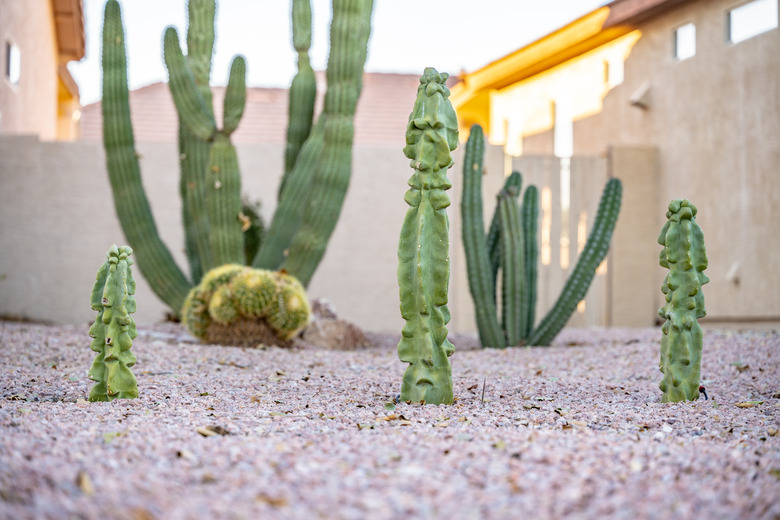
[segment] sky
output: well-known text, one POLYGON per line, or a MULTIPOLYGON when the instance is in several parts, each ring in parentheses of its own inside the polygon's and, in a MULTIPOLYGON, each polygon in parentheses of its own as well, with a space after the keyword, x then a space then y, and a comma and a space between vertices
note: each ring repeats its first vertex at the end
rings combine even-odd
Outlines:
MULTIPOLYGON (((471 72, 533 41, 608 2, 607 0, 390 0, 375 0, 366 70, 370 72, 408 73, 421 74, 426 66, 455 75, 462 71, 471 72)), ((215 51, 211 73, 212 85, 225 85, 232 57, 240 53, 247 58, 247 82, 250 87, 288 87, 296 70, 296 58, 291 41, 290 0, 218 0, 215 51)), ((162 59, 162 34, 168 25, 176 26, 183 41, 186 29, 186 0, 121 0, 128 52, 129 81, 131 89, 166 80, 167 74, 162 59)), ((79 85, 82 104, 89 104, 100 100, 100 49, 102 13, 105 0, 84 0, 86 32, 86 56, 79 62, 69 63, 69 69, 79 85)), ((312 0, 313 18, 313 40, 310 56, 315 71, 325 69, 327 64, 330 0, 312 0)))

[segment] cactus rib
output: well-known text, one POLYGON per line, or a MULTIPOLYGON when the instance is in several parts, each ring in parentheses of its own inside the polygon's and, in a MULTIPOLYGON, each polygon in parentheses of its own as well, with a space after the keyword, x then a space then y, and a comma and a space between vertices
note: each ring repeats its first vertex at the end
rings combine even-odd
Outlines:
POLYGON ((597 212, 592 230, 574 268, 556 302, 552 308, 528 338, 527 345, 548 345, 551 341, 563 327, 576 308, 578 302, 584 298, 595 274, 596 269, 607 254, 612 234, 619 213, 622 190, 622 185, 618 179, 612 178, 607 183, 604 189, 597 212))
POLYGON ((508 191, 502 191, 498 198, 499 224, 501 242, 502 278, 502 322, 506 337, 506 345, 511 346, 519 345, 521 340, 526 336, 523 305, 525 277, 524 258, 525 251, 520 214, 515 189, 510 187, 508 191))
POLYGON ((525 276, 523 314, 524 321, 522 337, 526 338, 533 330, 537 297, 538 267, 538 191, 536 186, 530 185, 525 190, 522 207, 522 220, 524 243, 524 258, 525 276))

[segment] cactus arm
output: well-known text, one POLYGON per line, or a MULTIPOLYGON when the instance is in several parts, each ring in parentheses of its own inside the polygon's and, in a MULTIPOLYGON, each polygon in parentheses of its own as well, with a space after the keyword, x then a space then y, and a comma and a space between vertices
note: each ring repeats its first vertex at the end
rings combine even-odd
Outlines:
POLYGON ((498 198, 499 224, 501 241, 502 299, 502 321, 508 346, 517 346, 526 334, 523 308, 525 275, 524 260, 524 244, 520 211, 517 201, 517 196, 513 187, 507 191, 502 191, 498 198))
POLYGON ((480 125, 473 125, 466 145, 463 172, 463 192, 461 202, 462 228, 462 238, 465 250, 469 287, 475 307, 476 318, 481 344, 487 347, 504 348, 506 344, 504 333, 498 321, 495 299, 495 282, 492 278, 492 269, 485 240, 482 200, 482 178, 484 146, 484 137, 480 125))
POLYGON ((314 168, 318 161, 323 147, 323 138, 324 120, 321 116, 304 144, 294 167, 285 178, 284 193, 274 214, 263 241, 252 263, 253 267, 276 270, 281 266, 288 254, 290 243, 301 222, 303 207, 309 203, 310 193, 309 189, 310 181, 309 173, 314 168))
POLYGON ((244 241, 239 218, 242 208, 242 204, 240 192, 241 186, 240 172, 235 148, 224 133, 218 132, 211 146, 210 163, 207 175, 206 198, 210 223, 210 241, 215 263, 219 265, 244 262, 244 241))
POLYGON ((449 357, 455 349, 447 339, 447 324, 451 316, 448 309, 449 253, 448 220, 445 208, 451 203, 445 191, 451 187, 446 171, 453 164, 451 153, 457 146, 457 123, 454 111, 448 99, 449 93, 445 83, 448 76, 428 67, 421 79, 416 102, 408 123, 404 153, 410 159, 415 172, 409 181, 410 189, 406 192, 405 200, 409 206, 400 234, 398 253, 398 277, 401 313, 405 322, 398 348, 399 360, 409 364, 404 374, 401 390, 401 400, 434 404, 450 404, 453 400, 452 374, 449 357))
POLYGON ((292 23, 293 45, 298 55, 298 71, 291 84, 289 91, 287 140, 285 151, 285 168, 278 194, 280 201, 285 186, 287 177, 294 165, 305 141, 308 137, 312 129, 316 92, 316 80, 313 68, 311 66, 308 52, 311 45, 312 23, 312 14, 310 0, 292 0, 292 23))
POLYGON ((136 357, 130 350, 133 340, 137 335, 135 324, 130 314, 135 312, 136 304, 133 295, 135 291, 135 284, 130 267, 133 263, 129 256, 133 250, 126 246, 117 248, 114 244, 109 250, 106 261, 98 272, 92 294, 91 307, 99 313, 89 332, 92 338, 91 349, 98 353, 89 372, 89 378, 96 382, 90 393, 89 401, 109 401, 119 398, 137 398, 138 394, 136 378, 130 369, 136 362, 136 357))
POLYGON ((223 133, 229 135, 233 133, 237 128, 244 112, 246 101, 246 63, 244 57, 238 56, 232 61, 224 102, 223 133))
MULTIPOLYGON (((213 267, 214 263, 209 243, 209 225, 205 199, 205 174, 208 166, 210 143, 197 138, 179 118, 180 190, 182 201, 182 213, 185 235, 185 245, 191 273, 191 279, 196 283, 201 279, 202 273, 213 267)), ((213 116, 212 95, 209 83, 214 41, 215 0, 189 0, 188 6, 187 49, 186 62, 204 102, 204 106, 213 116)))
POLYGON ((576 308, 578 302, 584 298, 595 274, 596 269, 607 254, 611 238, 619 213, 622 190, 622 185, 618 179, 614 178, 608 181, 604 189, 599 205, 592 230, 574 269, 567 280, 565 285, 555 304, 552 308, 530 335, 527 341, 528 345, 548 345, 563 327, 576 308))
POLYGON ((169 86, 175 106, 181 120, 188 129, 198 138, 205 141, 211 140, 216 130, 216 125, 213 115, 213 111, 207 104, 197 86, 180 47, 179 38, 175 28, 169 26, 164 33, 164 60, 169 73, 169 86))
POLYGON ((327 69, 328 88, 325 95, 323 113, 323 149, 317 167, 312 173, 310 189, 310 200, 317 203, 305 205, 300 227, 291 241, 290 252, 282 267, 295 276, 306 288, 323 257, 331 235, 338 221, 350 180, 354 131, 354 117, 362 85, 363 68, 366 58, 373 6, 373 0, 334 0, 330 39, 331 43, 327 69))
POLYGON ((539 251, 538 246, 538 191, 536 186, 531 185, 526 188, 523 200, 522 211, 522 219, 524 242, 524 249, 525 284, 523 310, 524 330, 522 336, 524 340, 533 329, 537 296, 538 262, 539 251))
POLYGON ((659 386, 663 393, 662 402, 677 402, 685 400, 696 400, 699 396, 699 389, 703 335, 697 319, 706 316, 703 294, 700 288, 710 280, 703 272, 708 266, 702 231, 694 219, 698 209, 686 199, 671 201, 666 215, 668 219, 657 241, 663 246, 659 264, 669 269, 662 286, 666 304, 659 309, 659 315, 666 320, 662 326, 661 355, 659 367, 664 376, 659 386))
MULTIPOLYGON (((497 206, 492 217, 490 227, 486 237, 489 258, 491 263, 493 295, 494 302, 496 299, 496 292, 497 274, 501 263, 499 219, 497 206)), ((516 193, 520 194, 522 185, 522 177, 519 172, 513 171, 510 176, 506 178, 502 191, 507 191, 512 187, 516 188, 516 193)))
POLYGON ((135 150, 130 114, 124 34, 120 8, 117 0, 109 0, 106 4, 104 17, 102 58, 103 80, 102 90, 103 136, 109 178, 112 188, 117 214, 128 242, 135 248, 138 265, 155 293, 177 314, 190 288, 190 284, 173 259, 172 255, 159 236, 141 180, 140 168, 135 150))

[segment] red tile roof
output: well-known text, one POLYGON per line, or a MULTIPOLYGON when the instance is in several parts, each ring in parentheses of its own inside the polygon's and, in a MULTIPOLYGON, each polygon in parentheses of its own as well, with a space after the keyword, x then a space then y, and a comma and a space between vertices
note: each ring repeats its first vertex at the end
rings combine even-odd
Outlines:
MULTIPOLYGON (((366 73, 358 105, 355 123, 355 144, 403 146, 406 125, 413 106, 419 81, 419 75, 405 74, 366 73)), ((287 89, 271 88, 248 88, 245 112, 240 125, 233 137, 234 143, 269 143, 284 144, 287 125, 287 89)), ((131 114, 136 142, 176 142, 178 125, 177 116, 167 85, 163 83, 157 83, 131 91, 130 96, 131 114)), ((80 123, 80 140, 101 140, 102 124, 101 106, 98 102, 83 107, 80 123)), ((220 121, 225 87, 213 87, 215 110, 220 121)), ((324 73, 318 73, 318 112, 324 91, 324 73)))

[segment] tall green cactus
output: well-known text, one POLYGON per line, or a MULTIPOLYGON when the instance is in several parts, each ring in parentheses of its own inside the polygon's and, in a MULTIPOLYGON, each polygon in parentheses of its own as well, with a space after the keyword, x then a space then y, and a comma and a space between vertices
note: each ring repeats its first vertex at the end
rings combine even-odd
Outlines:
POLYGON ((91 308, 99 313, 88 333, 92 339, 91 349, 98 353, 89 371, 89 378, 96 382, 89 395, 89 401, 109 401, 119 398, 138 398, 137 381, 130 368, 136 363, 136 357, 130 350, 133 340, 137 335, 136 325, 130 314, 136 312, 136 302, 133 296, 136 286, 130 267, 134 262, 129 257, 133 252, 130 247, 112 245, 107 254, 107 259, 98 271, 91 296, 91 308))
POLYGON ((662 402, 675 402, 698 399, 703 335, 697 319, 706 316, 703 292, 700 288, 710 280, 703 272, 708 266, 703 233, 695 219, 698 209, 686 199, 672 201, 669 205, 665 222, 657 242, 663 246, 660 256, 660 266, 670 269, 661 288, 666 302, 657 312, 665 321, 662 327, 659 367, 664 376, 659 386, 663 393, 662 402))
POLYGON ((179 118, 180 183, 187 254, 191 281, 182 273, 158 235, 142 185, 130 118, 126 60, 121 14, 117 0, 106 1, 103 41, 103 98, 104 144, 116 208, 126 237, 137 253, 138 264, 154 291, 177 315, 192 285, 198 283, 205 271, 227 263, 247 263, 268 269, 284 268, 308 284, 321 258, 342 206, 350 174, 354 112, 360 92, 373 6, 373 0, 334 0, 325 107, 316 127, 311 131, 315 83, 307 53, 311 38, 311 10, 308 0, 296 0, 293 7, 294 45, 299 55, 299 72, 290 94, 290 124, 285 158, 286 168, 279 209, 260 247, 245 247, 257 234, 247 223, 251 221, 244 212, 240 194, 241 182, 236 151, 229 138, 239 125, 246 101, 246 65, 243 57, 234 58, 226 91, 222 129, 215 122, 209 79, 214 41, 215 0, 188 0, 187 54, 183 54, 176 29, 168 28, 164 36, 164 55, 169 74, 169 84, 179 118), (246 251, 257 251, 253 258, 247 258, 246 251))
POLYGON ((434 404, 451 404, 453 400, 453 385, 449 357, 455 349, 447 338, 450 315, 448 308, 449 255, 448 218, 446 211, 451 202, 445 191, 451 187, 446 171, 454 164, 451 153, 458 145, 457 119, 449 98, 449 91, 445 84, 449 75, 438 73, 434 68, 426 68, 421 78, 416 101, 408 123, 404 151, 415 171, 408 183, 410 187, 404 198, 409 206, 401 231, 398 252, 398 278, 402 317, 406 321, 398 347, 399 359, 409 365, 404 374, 401 390, 401 400, 434 404))
POLYGON ((596 269, 606 255, 619 212, 622 188, 619 179, 610 179, 605 186, 592 230, 577 263, 556 302, 545 317, 534 327, 537 287, 538 253, 538 192, 535 186, 529 186, 525 191, 522 208, 518 207, 516 200, 522 184, 521 174, 514 172, 507 178, 489 229, 485 236, 482 218, 481 195, 481 168, 473 165, 481 165, 484 139, 481 127, 474 125, 469 136, 464 163, 464 187, 461 207, 464 243, 470 288, 477 314, 477 323, 483 347, 500 347, 520 345, 548 345, 563 327, 590 286, 596 269), (502 273, 502 322, 500 335, 495 329, 498 323, 496 316, 487 314, 486 309, 496 312, 496 282, 499 269, 502 273))

